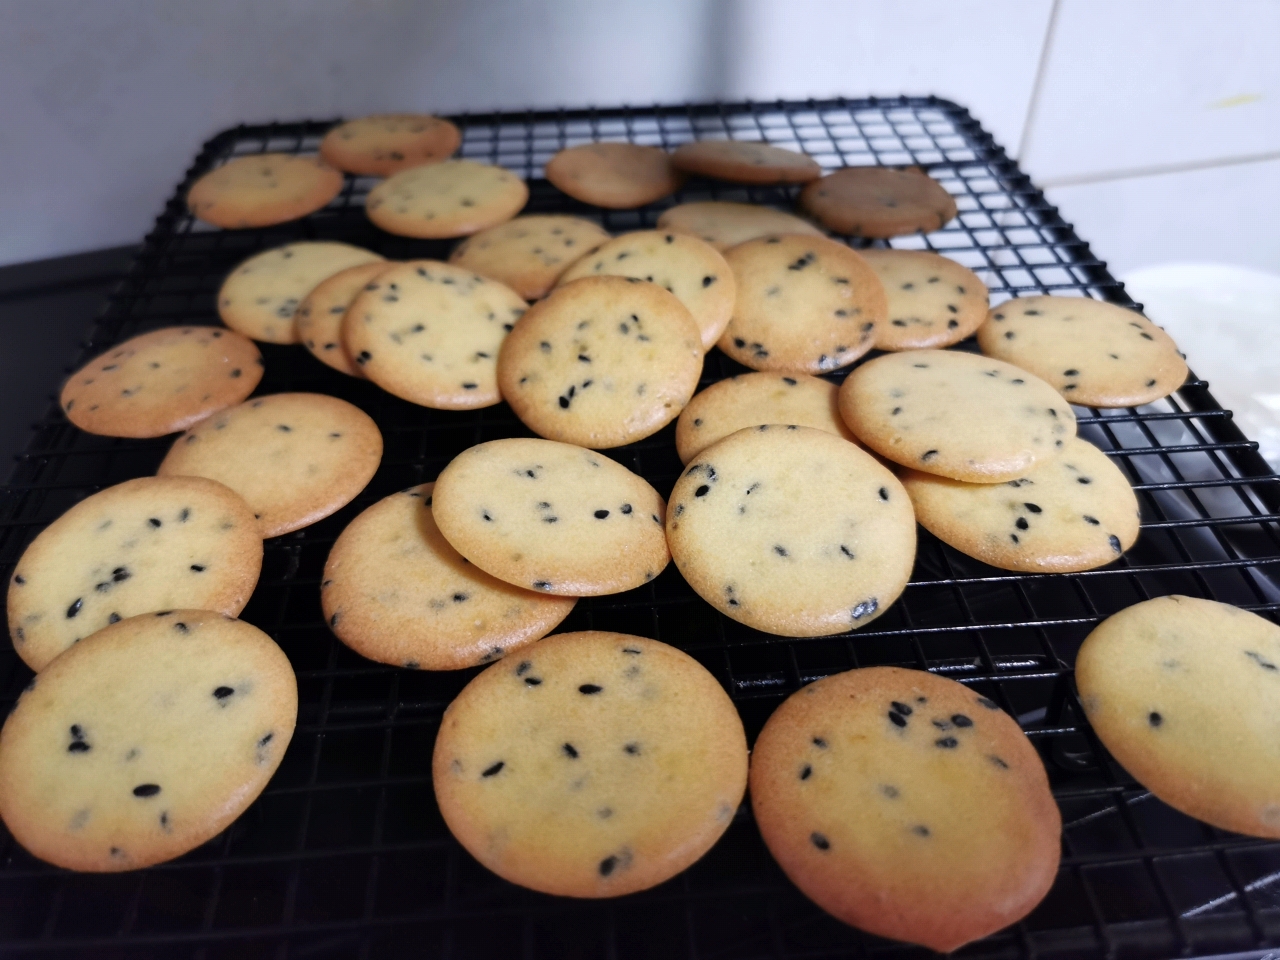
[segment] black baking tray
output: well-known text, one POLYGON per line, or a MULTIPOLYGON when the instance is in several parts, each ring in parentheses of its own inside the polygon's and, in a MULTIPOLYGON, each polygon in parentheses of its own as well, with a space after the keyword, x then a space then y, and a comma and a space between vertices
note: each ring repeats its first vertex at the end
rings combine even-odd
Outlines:
MULTIPOLYGON (((308 529, 268 541, 261 581, 243 616, 279 641, 299 675, 298 729, 279 771, 260 799, 225 833, 177 861, 124 875, 75 875, 37 862, 4 833, 0 878, 0 956, 127 958, 750 958, 919 957, 929 952, 862 934, 827 917, 795 890, 770 859, 745 804, 720 843, 696 866, 653 890, 610 901, 576 901, 526 892, 485 871, 451 839, 434 804, 428 761, 442 710, 476 671, 420 673, 366 662, 336 641, 322 621, 318 579, 334 538, 361 509, 396 490, 431 479, 459 451, 482 441, 529 434, 505 405, 473 412, 428 411, 328 369, 299 347, 263 345, 267 371, 258 392, 319 391, 350 400, 375 418, 385 437, 385 459, 371 484, 352 505, 308 529)), ((1049 896, 1025 921, 959 952, 971 958, 1255 956, 1280 943, 1280 845, 1221 832, 1177 813, 1146 793, 1108 756, 1082 717, 1070 675, 1075 651, 1098 620, 1142 599, 1176 592, 1230 602, 1275 618, 1280 601, 1280 481, 1195 376, 1169 399, 1135 409, 1077 410, 1082 435, 1106 451, 1133 482, 1142 506, 1142 535, 1128 555, 1105 569, 1070 575, 1011 575, 966 558, 921 530, 914 576, 900 601, 867 628, 840 637, 791 640, 760 634, 721 616, 693 593, 673 566, 643 589, 582 601, 562 629, 604 628, 651 637, 687 650, 718 677, 741 711, 750 739, 781 700, 810 680, 858 666, 893 664, 939 672, 994 699, 1018 719, 1043 757, 1064 821, 1062 869, 1049 896)), ((942 231, 894 240, 893 246, 935 250, 976 270, 998 300, 1032 294, 1088 295, 1132 307, 1123 287, 966 109, 937 97, 903 97, 461 115, 462 156, 505 166, 530 180, 529 212, 568 212, 597 220, 613 233, 652 226, 665 206, 692 199, 728 199, 792 207, 796 188, 748 188, 693 179, 671 199, 633 211, 603 211, 571 200, 542 180, 542 166, 555 150, 590 140, 626 140, 669 147, 708 136, 764 140, 810 153, 827 169, 845 165, 919 165, 955 196, 960 216, 942 231)), ((395 258, 446 257, 450 244, 393 237, 371 226, 361 208, 372 179, 349 177, 335 202, 301 221, 259 230, 217 231, 190 219, 182 199, 192 180, 231 156, 266 151, 312 153, 332 121, 236 126, 207 142, 93 327, 76 364, 139 332, 175 324, 216 324, 215 292, 232 266, 260 250, 299 239, 343 239, 395 258)), ((0 569, 7 577, 25 545, 60 512, 104 486, 154 472, 170 442, 106 439, 77 431, 52 404, 0 495, 0 569)), ((609 454, 669 493, 680 469, 670 428, 609 454)), ((32 675, 5 643, 0 651, 0 696, 9 706, 32 675)), ((744 369, 714 350, 705 363, 703 385, 744 369)))

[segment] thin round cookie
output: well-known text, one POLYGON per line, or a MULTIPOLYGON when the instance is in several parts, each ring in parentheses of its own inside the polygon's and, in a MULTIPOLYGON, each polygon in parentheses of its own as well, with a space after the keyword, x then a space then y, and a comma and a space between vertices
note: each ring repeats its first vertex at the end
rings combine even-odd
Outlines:
POLYGON ((959 342, 974 333, 986 319, 988 306, 988 289, 976 274, 957 262, 931 252, 885 249, 867 249, 859 252, 883 284, 887 300, 887 321, 878 325, 875 338, 875 348, 888 351, 940 348, 959 342))
POLYGON ((393 175, 372 189, 366 199, 366 213, 374 224, 392 234, 417 238, 436 239, 466 236, 511 219, 525 206, 529 193, 526 184, 513 173, 503 168, 459 159, 410 168, 393 175))
POLYGON ((352 303, 364 288, 392 265, 385 261, 375 261, 342 270, 318 284, 301 302, 295 316, 296 337, 311 354, 331 368, 348 375, 363 378, 364 374, 352 360, 342 342, 341 335, 342 322, 352 303))
POLYGON ((624 276, 655 283, 676 296, 689 311, 699 328, 703 348, 707 350, 714 346, 728 324, 735 302, 736 282, 728 263, 717 250, 697 238, 672 232, 652 230, 625 234, 607 242, 572 265, 559 280, 559 285, 590 276, 624 276))
POLYGON ((168 607, 195 606, 233 615, 242 611, 258 581, 263 555, 262 538, 249 506, 225 485, 197 477, 142 477, 109 487, 80 501, 43 530, 24 551, 9 582, 7 606, 9 632, 17 653, 37 672, 80 639, 124 618, 168 607))
POLYGON ((251 257, 236 267, 224 281, 217 296, 218 312, 223 322, 232 329, 255 340, 285 344, 299 342, 294 316, 303 299, 322 281, 352 266, 384 261, 383 257, 371 251, 343 243, 303 241, 268 250, 251 257))
POLYGON ((432 778, 440 811, 453 836, 484 866, 513 883, 555 895, 589 898, 612 897, 650 888, 678 874, 702 857, 727 829, 744 795, 747 773, 747 742, 735 707, 715 678, 692 657, 668 645, 624 634, 590 631, 553 636, 476 676, 446 710, 434 748, 432 778))
POLYGON ((545 178, 563 192, 578 200, 601 207, 619 209, 635 208, 660 199, 676 191, 683 181, 683 175, 671 165, 670 155, 659 148, 619 142, 597 142, 564 149, 553 156, 545 166, 545 178))
POLYGON ((681 461, 686 464, 703 450, 740 429, 763 424, 793 424, 823 430, 852 442, 857 442, 841 419, 838 408, 838 386, 804 374, 784 374, 753 372, 719 381, 694 396, 678 418, 676 429, 676 446, 681 461))
POLYGON ((383 447, 381 434, 372 419, 354 405, 327 395, 307 393, 284 393, 260 397, 208 418, 177 439, 158 468, 159 476, 201 476, 217 480, 239 493, 252 508, 263 537, 274 537, 305 527, 332 514, 357 496, 377 471, 383 447))
POLYGON ((905 468, 899 475, 912 501, 918 522, 940 539, 965 554, 1001 569, 1030 572, 1073 572, 1096 568, 1113 562, 1132 546, 1139 534, 1139 505, 1130 483, 1106 455, 1079 437, 1068 439, 1058 456, 1035 463, 1024 476, 1004 483, 968 483, 905 468))
POLYGON ((754 239, 725 252, 737 282, 737 296, 733 315, 717 346, 738 362, 757 370, 810 373, 826 373, 850 364, 873 348, 877 326, 886 320, 886 301, 881 282, 860 255, 841 243, 821 237, 786 235, 754 239))
POLYGON ((827 636, 861 627, 885 612, 905 588, 915 559, 916 529, 909 497, 892 473, 855 445, 822 430, 797 426, 762 425, 738 431, 696 456, 673 488, 667 519, 667 536, 673 559, 685 579, 704 600, 731 618, 764 632, 791 637, 827 636))
POLYGON ((562 274, 571 264, 609 239, 610 235, 598 225, 582 218, 562 215, 526 215, 480 232, 461 242, 449 257, 450 263, 506 284, 527 300, 539 299, 548 293, 562 274))
POLYGON ((276 153, 236 157, 199 178, 187 194, 187 205, 192 215, 198 219, 224 229, 239 229, 269 226, 297 219, 323 208, 342 190, 343 175, 315 157, 276 153))
POLYGON ((0 733, 0 815, 18 842, 38 858, 71 870, 102 872, 132 870, 173 859, 212 839, 242 814, 259 795, 279 765, 292 736, 297 716, 297 684, 287 657, 267 635, 250 624, 206 610, 171 610, 131 618, 99 631, 46 667, 23 693, 0 733))
POLYGON ((652 435, 676 417, 695 391, 702 367, 703 352, 696 322, 677 297, 654 284, 626 278, 607 276, 585 278, 556 289, 551 295, 529 308, 503 344, 496 372, 501 393, 518 417, 541 437, 599 449, 620 446, 652 435))
POLYGON ((101 354, 69 376, 60 394, 60 405, 70 421, 83 430, 98 435, 137 438, 157 437, 180 431, 219 410, 238 403, 250 395, 263 377, 263 363, 260 352, 250 340, 232 331, 205 327, 169 327, 136 336, 101 354))
POLYGON ((353 302, 342 324, 342 339, 347 351, 367 378, 397 397, 431 408, 460 410, 491 406, 501 401, 496 372, 497 358, 505 337, 527 308, 524 300, 508 287, 457 266, 430 260, 416 260, 396 265, 368 284, 353 302))
POLYGON ((1081 703, 1095 732, 1118 762, 1151 793, 1179 811, 1227 831, 1280 840, 1280 679, 1280 626, 1255 614, 1218 602, 1176 595, 1137 603, 1108 618, 1092 631, 1078 652, 1075 670, 1081 703))
POLYGON ((455 551, 439 532, 432 515, 432 482, 396 493, 367 508, 346 527, 330 551, 321 582, 321 600, 326 622, 343 643, 369 659, 411 669, 452 670, 491 662, 542 638, 568 616, 576 603, 576 598, 548 596, 505 583, 481 571, 455 551))
POLYGON ((917 169, 899 170, 881 167, 846 167, 807 185, 799 196, 800 205, 824 226, 836 233, 873 238, 884 238, 940 229, 957 216, 956 201, 938 183, 917 169))
POLYGON ((363 117, 342 123, 329 130, 320 144, 320 156, 334 167, 354 174, 385 177, 407 168, 448 160, 461 144, 461 134, 455 125, 438 117, 422 114, 381 114, 363 117))
POLYGON ((1024 918, 1044 898, 1055 880, 1060 857, 1062 821, 1037 751, 1014 721, 992 701, 951 680, 922 671, 877 667, 849 671, 814 682, 789 697, 768 720, 754 746, 750 775, 751 806, 764 841, 782 869, 807 897, 838 919, 867 932, 948 953, 1024 918))
POLYGON ((1170 336, 1140 313, 1091 298, 1040 296, 1011 300, 991 308, 987 321, 978 331, 978 343, 983 352, 1034 373, 1055 387, 1072 403, 1096 407, 1128 407, 1142 405, 1169 395, 1185 382, 1189 369, 1170 336))
POLYGON ((997 483, 1020 479, 1038 462, 1058 455, 1077 430, 1074 413, 1060 395, 1040 379, 1005 362, 958 351, 932 350, 887 354, 870 361, 851 372, 840 389, 840 412, 846 424, 865 445, 890 461, 929 473, 973 483, 997 483))
POLYGON ((820 165, 807 155, 758 142, 719 140, 703 140, 683 144, 675 150, 671 157, 672 166, 687 173, 741 183, 756 184, 777 184, 806 183, 822 176, 820 165))
POLYGON ((601 454, 572 445, 537 439, 514 438, 487 442, 464 451, 446 466, 436 481, 432 511, 439 529, 450 545, 475 566, 505 582, 549 594, 576 597, 621 593, 653 580, 671 560, 663 530, 664 501, 645 480, 601 454))
POLYGON ((796 234, 823 236, 822 232, 811 223, 789 213, 757 205, 718 201, 700 201, 677 205, 663 212, 657 220, 657 229, 696 236, 722 252, 748 240, 771 235, 796 234))

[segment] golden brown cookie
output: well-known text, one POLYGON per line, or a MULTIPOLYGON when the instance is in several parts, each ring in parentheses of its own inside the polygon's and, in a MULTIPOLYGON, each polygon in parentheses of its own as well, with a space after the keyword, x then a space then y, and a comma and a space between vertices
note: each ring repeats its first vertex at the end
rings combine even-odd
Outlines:
POLYGON ((465 236, 510 220, 523 208, 528 198, 528 188, 520 178, 504 168, 459 159, 410 168, 394 174, 371 190, 366 200, 366 211, 371 221, 386 232, 408 237, 435 239, 465 236))
POLYGON ((809 184, 800 194, 800 205, 833 232, 861 237, 884 238, 922 231, 938 230, 955 218, 957 211, 955 200, 935 181, 917 169, 899 170, 881 167, 846 167, 809 184))
POLYGON ((806 183, 822 176, 822 170, 818 163, 807 155, 758 142, 721 140, 703 140, 683 144, 670 156, 673 166, 687 173, 736 182, 754 184, 806 183))
POLYGON ((878 667, 848 671, 810 684, 788 698, 769 719, 756 742, 749 773, 752 808, 765 843, 786 874, 805 895, 838 919, 873 934, 949 952, 1022 919, 1044 898, 1055 880, 1060 856, 1061 818, 1037 752, 1015 721, 990 700, 949 679, 921 671, 878 667))
POLYGON ((841 243, 821 237, 788 235, 759 238, 742 244, 725 253, 738 285, 734 313, 717 346, 728 355, 752 369, 804 373, 826 373, 850 364, 873 347, 876 327, 886 319, 886 302, 882 284, 860 255, 841 243))
POLYGON ((657 284, 675 295, 688 309, 699 327, 703 348, 709 350, 716 343, 729 321, 735 302, 736 282, 728 263, 716 249, 698 238, 673 232, 653 230, 625 234, 605 243, 573 264, 560 279, 560 285, 589 276, 617 276, 630 277, 657 284))
POLYGON ((1128 407, 1150 403, 1173 392, 1185 382, 1189 369, 1170 336, 1141 314, 1116 305, 1084 297, 1040 296, 1011 300, 991 308, 987 321, 978 331, 978 343, 983 352, 1031 372, 1047 381, 1072 403, 1097 407, 1128 407))
POLYGON ((687 463, 703 450, 740 429, 761 424, 792 424, 820 429, 856 443, 856 439, 841 419, 838 408, 838 388, 835 384, 803 374, 785 374, 754 372, 719 381, 694 396, 678 418, 676 430, 676 445, 681 461, 687 463))
POLYGON ((988 289, 976 274, 957 262, 931 252, 882 249, 866 249, 859 252, 879 278, 885 291, 888 305, 887 320, 877 326, 875 345, 877 349, 894 351, 945 347, 965 339, 981 326, 988 314, 988 289))
POLYGON ((240 402, 252 393, 264 374, 261 354, 250 340, 232 331, 203 327, 170 327, 135 336, 98 356, 70 376, 61 391, 60 404, 70 421, 81 429, 94 434, 121 437, 157 437, 185 429, 216 411, 240 402))
POLYGON ((1280 663, 1280 628, 1274 622, 1239 608, 1209 600, 1173 595, 1137 603, 1104 620, 1086 639, 1077 656, 1075 676, 1084 710, 1098 737, 1124 768, 1154 795, 1181 812, 1228 831, 1280 840, 1280 663))
POLYGON ((502 345, 497 370, 500 391, 518 417, 541 437, 599 449, 614 447, 647 437, 675 419, 693 394, 702 369, 703 353, 697 323, 677 297, 656 285, 628 278, 608 276, 583 278, 556 289, 550 296, 529 308, 502 345))
POLYGON ((657 229, 697 236, 722 252, 745 241, 770 235, 797 234, 822 236, 822 232, 814 225, 794 215, 765 206, 719 201, 701 201, 677 205, 663 212, 657 220, 657 229))
POLYGON ((658 148, 627 143, 603 142, 582 145, 561 150, 545 166, 545 176, 555 186, 573 198, 601 207, 623 209, 638 207, 669 195, 679 188, 684 177, 672 166, 669 154, 658 148))
POLYGON ((508 333, 527 308, 524 300, 508 287, 463 268, 437 261, 416 260, 396 265, 365 286, 348 311, 342 327, 343 344, 367 378, 397 397, 435 409, 472 409, 500 403, 496 370, 498 353, 508 333))
POLYGON ((342 321, 351 305, 364 288, 393 264, 383 261, 376 261, 342 270, 318 284, 302 301, 295 315, 295 335, 308 351, 328 366, 348 375, 363 378, 364 374, 349 356, 341 338, 342 321))
POLYGON ((461 135, 457 127, 448 121, 434 116, 422 114, 382 114, 367 116, 342 123, 329 130, 320 144, 320 156, 334 167, 354 174, 386 177, 407 168, 446 160, 456 151, 461 141, 461 135))
POLYGON ((438 530, 432 514, 433 482, 396 493, 367 508, 344 529, 329 554, 321 584, 321 600, 327 624, 345 644, 369 659, 413 669, 451 670, 491 662, 544 637, 572 611, 577 599, 542 594, 505 583, 481 571, 452 548, 438 530))
POLYGON ((513 438, 484 443, 462 452, 439 475, 433 497, 433 517, 449 544, 478 568, 508 583, 555 595, 577 597, 619 593, 643 585, 658 575, 670 560, 661 520, 666 509, 661 497, 644 479, 599 453, 571 445, 536 439, 513 438))
POLYGON ((260 397, 210 417, 177 439, 158 468, 159 476, 201 476, 217 480, 241 495, 253 510, 263 537, 278 536, 309 525, 337 511, 363 490, 376 471, 382 455, 382 437, 375 423, 361 409, 335 397, 309 393, 285 393, 260 397))
POLYGON ((315 157, 276 153, 235 157, 201 177, 191 188, 186 199, 192 216, 211 224, 226 229, 262 227, 297 219, 325 207, 342 189, 343 175, 315 157))
POLYGON ((578 217, 559 215, 526 215, 480 232, 461 242, 448 259, 450 263, 506 284, 527 300, 539 299, 547 294, 570 265, 609 239, 610 235, 595 223, 578 217))
POLYGON ((432 778, 441 814, 455 838, 486 867, 513 883, 561 896, 607 898, 646 889, 671 878, 698 860, 725 832, 742 799, 748 770, 744 729, 733 704, 714 677, 692 657, 666 644, 623 634, 590 631, 553 636, 487 669, 472 681, 446 710, 434 748, 432 778))

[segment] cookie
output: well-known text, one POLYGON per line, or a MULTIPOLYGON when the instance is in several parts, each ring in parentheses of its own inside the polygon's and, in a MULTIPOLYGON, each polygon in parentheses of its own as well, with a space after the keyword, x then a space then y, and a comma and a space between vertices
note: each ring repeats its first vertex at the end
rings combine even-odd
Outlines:
POLYGON ((822 237, 783 235, 755 239, 734 247, 725 254, 738 284, 734 313, 717 346, 738 362, 757 370, 810 373, 829 372, 852 363, 873 347, 877 325, 886 321, 886 299, 880 281, 859 254, 844 245, 822 237))
POLYGON ((396 265, 369 283, 353 302, 342 324, 342 338, 347 351, 366 377, 397 397, 435 409, 469 409, 491 406, 500 402, 496 372, 497 356, 506 335, 527 308, 524 300, 508 287, 457 266, 430 260, 418 260, 396 265))
POLYGON ((349 356, 341 338, 342 321, 351 305, 362 290, 392 265, 385 261, 375 261, 342 270, 321 282, 303 299, 295 314, 296 338, 319 360, 335 370, 356 377, 365 376, 349 356))
POLYGON ((763 839, 781 868, 804 894, 837 919, 871 933, 948 953, 1024 918, 1044 897, 1055 880, 1060 856, 1061 818, 1038 753, 1014 720, 990 700, 956 682, 922 671, 876 666, 841 673, 810 684, 788 698, 768 720, 754 746, 750 776, 752 808, 763 839))
POLYGON ((957 262, 931 252, 884 249, 867 249, 859 252, 883 284, 887 300, 887 321, 878 325, 875 338, 875 348, 888 351, 939 348, 959 342, 974 333, 987 317, 988 289, 976 274, 957 262))
POLYGON ((527 300, 539 299, 547 294, 561 275, 571 264, 609 239, 610 235, 596 223, 576 217, 560 215, 526 215, 480 232, 461 242, 448 259, 450 263, 506 284, 527 300))
POLYGON ((490 662, 542 638, 571 613, 577 599, 535 593, 495 579, 469 563, 449 545, 437 528, 432 515, 432 483, 395 493, 365 510, 340 534, 327 559, 321 584, 321 600, 327 624, 346 645, 369 659, 413 669, 452 670, 490 662))
POLYGON ((655 433, 678 415, 695 391, 702 367, 703 353, 697 324, 678 298, 654 284, 613 276, 585 278, 556 289, 550 296, 531 307, 507 338, 498 359, 498 382, 503 396, 521 421, 541 436, 586 447, 609 448, 633 442, 655 433))
POLYGON ((847 426, 867 447, 895 463, 940 476, 975 483, 999 483, 1022 478, 1036 463, 1058 455, 1076 432, 1076 419, 1069 405, 1046 382, 1008 363, 958 351, 933 350, 888 354, 872 360, 850 373, 839 391, 840 412, 847 426))
POLYGON ((676 447, 682 463, 687 463, 703 450, 740 429, 763 424, 793 424, 815 428, 857 442, 840 417, 838 407, 838 389, 834 384, 802 374, 780 374, 756 372, 721 380, 696 395, 681 413, 676 426, 676 447))
POLYGON ((797 234, 822 236, 821 231, 806 220, 772 208, 748 204, 718 201, 701 201, 682 204, 664 211, 657 220, 657 229, 696 236, 722 252, 745 241, 770 235, 797 234))
POLYGON ((98 435, 135 438, 157 437, 181 431, 218 410, 239 403, 251 394, 264 375, 261 353, 251 341, 231 331, 204 327, 169 327, 136 336, 104 352, 69 376, 60 394, 60 404, 68 419, 82 430, 98 435))
POLYGON ((513 438, 486 442, 465 451, 448 464, 435 483, 433 517, 448 543, 475 566, 505 582, 548 594, 576 597, 619 593, 650 582, 671 560, 663 532, 664 501, 646 481, 603 455, 572 445, 537 439, 513 438))
POLYGON ((440 811, 452 834, 480 863, 508 881, 550 894, 588 898, 614 897, 652 887, 682 872, 707 852, 727 829, 744 795, 747 773, 747 745, 738 712, 715 678, 692 657, 668 645, 624 634, 590 631, 556 635, 491 667, 472 680, 444 714, 432 757, 433 782, 440 811))
POLYGON ((1138 312, 1090 298, 1040 296, 1010 300, 991 309, 986 323, 978 330, 978 343, 983 352, 1034 373, 1059 390, 1072 403, 1096 407, 1134 407, 1165 397, 1181 386, 1188 376, 1188 367, 1171 337, 1138 312))
POLYGON ((189 212, 198 219, 223 229, 239 229, 269 226, 298 219, 323 208, 340 193, 344 182, 342 174, 315 157, 276 153, 235 157, 199 178, 187 194, 189 212))
POLYGON ((1001 569, 1030 572, 1072 572, 1097 568, 1116 560, 1135 543, 1139 533, 1139 503, 1128 481, 1106 455, 1083 439, 1069 438, 1058 456, 1036 462, 1024 476, 1004 483, 969 483, 907 469, 899 475, 913 503, 918 523, 960 552, 1001 569))
POLYGON ((718 140, 704 140, 682 144, 671 156, 672 165, 686 173, 747 184, 779 184, 806 183, 822 176, 820 165, 807 155, 758 142, 718 140))
POLYGON ((119 620, 159 609, 194 606, 234 615, 242 611, 258 581, 263 555, 262 538, 247 503, 224 485, 198 477, 142 477, 109 487, 80 501, 42 531, 22 554, 10 579, 7 604, 9 632, 17 653, 37 672, 79 640, 119 620))
POLYGON ((846 167, 807 185, 800 194, 799 204, 824 226, 836 233, 873 238, 885 238, 917 232, 939 230, 957 216, 956 201, 938 183, 919 170, 913 169, 898 170, 881 167, 846 167))
POLYGON ((343 243, 303 241, 264 251, 241 263, 228 275, 217 294, 218 312, 223 322, 232 329, 255 340, 285 344, 299 342, 294 316, 303 299, 322 281, 352 266, 385 261, 379 254, 343 243))
POLYGON ((402 236, 430 239, 450 238, 469 235, 511 219, 523 208, 528 198, 528 188, 520 178, 506 169, 465 160, 450 160, 404 170, 393 175, 372 189, 366 200, 366 212, 373 223, 387 232, 402 236))
POLYGON ((619 142, 599 142, 567 148, 555 154, 545 166, 545 178, 563 192, 578 200, 604 208, 623 209, 638 207, 665 197, 676 191, 683 181, 683 175, 672 166, 670 156, 659 148, 619 142))
POLYGON ((320 156, 332 166, 353 174, 386 177, 407 168, 443 161, 451 157, 461 143, 461 135, 457 127, 445 120, 426 114, 382 114, 363 117, 342 123, 329 130, 320 144, 320 156))
POLYGON ((71 870, 105 872, 131 870, 176 858, 218 835, 256 799, 278 767, 293 734, 297 713, 297 685, 285 653, 264 633, 250 624, 206 610, 170 610, 131 618, 101 630, 50 664, 22 694, 0 733, 0 815, 17 841, 38 858, 71 870))
POLYGON ((714 346, 728 323, 735 303, 736 284, 732 271, 722 255, 707 243, 691 236, 656 230, 625 234, 607 242, 572 265, 560 279, 560 285, 589 276, 624 276, 655 283, 676 296, 686 306, 699 328, 702 347, 707 350, 714 346))
POLYGON ((1280 627, 1270 620, 1229 605, 1202 599, 1173 595, 1137 603, 1106 619, 1092 631, 1078 652, 1075 669, 1081 703, 1094 730, 1115 759, 1153 795, 1178 810, 1223 830, 1280 840, 1280 736, 1280 627))
POLYGON ((858 447, 825 431, 801 426, 762 425, 738 431, 695 456, 674 487, 667 516, 667 536, 673 558, 682 575, 703 599, 731 618, 767 633, 793 637, 826 636, 861 627, 883 614, 904 589, 912 570, 916 543, 915 521, 907 494, 893 474, 858 447))
POLYGON ((253 510, 263 537, 273 537, 305 527, 333 513, 356 497, 377 471, 382 452, 382 437, 374 421, 358 408, 332 396, 309 393, 284 393, 260 397, 208 418, 177 439, 158 468, 159 476, 201 476, 220 481, 241 495, 253 510))

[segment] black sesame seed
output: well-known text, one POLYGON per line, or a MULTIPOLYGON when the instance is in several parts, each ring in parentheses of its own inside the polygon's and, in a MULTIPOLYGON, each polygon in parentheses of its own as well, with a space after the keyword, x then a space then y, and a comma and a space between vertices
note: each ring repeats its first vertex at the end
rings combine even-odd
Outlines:
POLYGON ((233 688, 226 686, 219 686, 213 691, 213 695, 217 700, 222 700, 230 696, 235 692, 233 688))
POLYGON ((911 828, 914 834, 921 837, 930 837, 931 832, 927 826, 921 825, 916 825, 911 828))
POLYGON ((891 708, 892 710, 905 716, 910 716, 913 712, 912 708, 908 705, 897 701, 891 701, 891 708))
POLYGON ((1118 537, 1114 534, 1109 536, 1108 541, 1113 551, 1118 554, 1122 553, 1121 543, 1118 537))
POLYGON ((1163 722, 1163 718, 1161 714, 1153 711, 1148 715, 1148 720, 1151 727, 1157 727, 1161 726, 1163 722))
POLYGON ((1082 515, 1084 520, 1091 525, 1100 525, 1100 521, 1093 517, 1089 515, 1082 515))
POLYGON ((78 598, 67 608, 65 616, 69 619, 76 617, 80 611, 82 607, 83 598, 78 598))
POLYGON ((594 684, 584 684, 579 686, 579 692, 586 695, 592 695, 601 692, 602 688, 601 686, 594 684))
POLYGON ((907 726, 907 721, 905 717, 898 713, 890 710, 887 715, 890 721, 896 726, 901 728, 907 726))
POLYGON ((524 680, 526 685, 531 687, 539 685, 543 682, 540 678, 533 677, 529 677, 524 680))
POLYGON ((620 508, 620 512, 625 515, 630 515, 633 511, 632 505, 628 503, 624 503, 620 508))
POLYGON ((607 877, 612 873, 619 863, 618 857, 611 855, 602 860, 599 865, 599 873, 603 876, 607 877))
POLYGON ((883 501, 887 501, 889 498, 889 494, 887 488, 881 487, 878 492, 880 497, 883 501))
POLYGON ((597 519, 606 519, 609 515, 609 511, 606 509, 600 509, 593 512, 595 513, 592 515, 597 519))
POLYGON ((973 726, 973 720, 964 714, 956 714, 951 716, 951 722, 956 726, 960 728, 967 728, 973 726))
POLYGON ((931 449, 922 454, 920 458, 921 462, 927 462, 933 458, 936 457, 939 451, 935 449, 931 449))
POLYGON ((505 766, 505 761, 498 761, 482 771, 482 776, 486 778, 491 777, 499 773, 505 766))
POLYGON ((825 749, 829 746, 826 740, 820 737, 815 737, 811 739, 813 744, 814 745, 821 749, 825 749))
POLYGON ((945 749, 951 749, 958 746, 958 740, 953 737, 943 737, 935 741, 935 746, 945 749))
POLYGON ((565 742, 562 747, 564 753, 569 757, 576 760, 579 756, 579 752, 572 744, 565 742))
POLYGON ((812 774, 812 766, 808 764, 804 764, 800 772, 799 777, 802 780, 808 780, 812 774))
POLYGON ((196 564, 190 565, 190 570, 194 572, 203 572, 206 568, 205 566, 196 564))
POLYGON ((82 740, 75 740, 69 744, 67 750, 72 753, 80 753, 89 751, 91 748, 89 744, 82 740))
POLYGON ((820 850, 824 851, 829 850, 831 845, 829 839, 824 835, 815 831, 810 838, 814 846, 820 850))
POLYGON ((695 491, 695 497, 702 497, 706 495, 709 491, 709 485, 703 484, 698 487, 695 491))
POLYGON ((638 755, 641 749, 639 744, 635 742, 632 742, 624 745, 624 752, 630 755, 638 755))
POLYGON ((1000 709, 997 703, 986 697, 979 696, 976 701, 977 703, 987 709, 995 711, 1000 709))
POLYGON ((142 798, 150 797, 158 794, 161 790, 160 786, 156 784, 141 784, 134 787, 132 792, 134 796, 142 798))
POLYGON ((1026 530, 1029 528, 1029 524, 1025 517, 1018 517, 1015 522, 1016 527, 1021 530, 1026 530))

